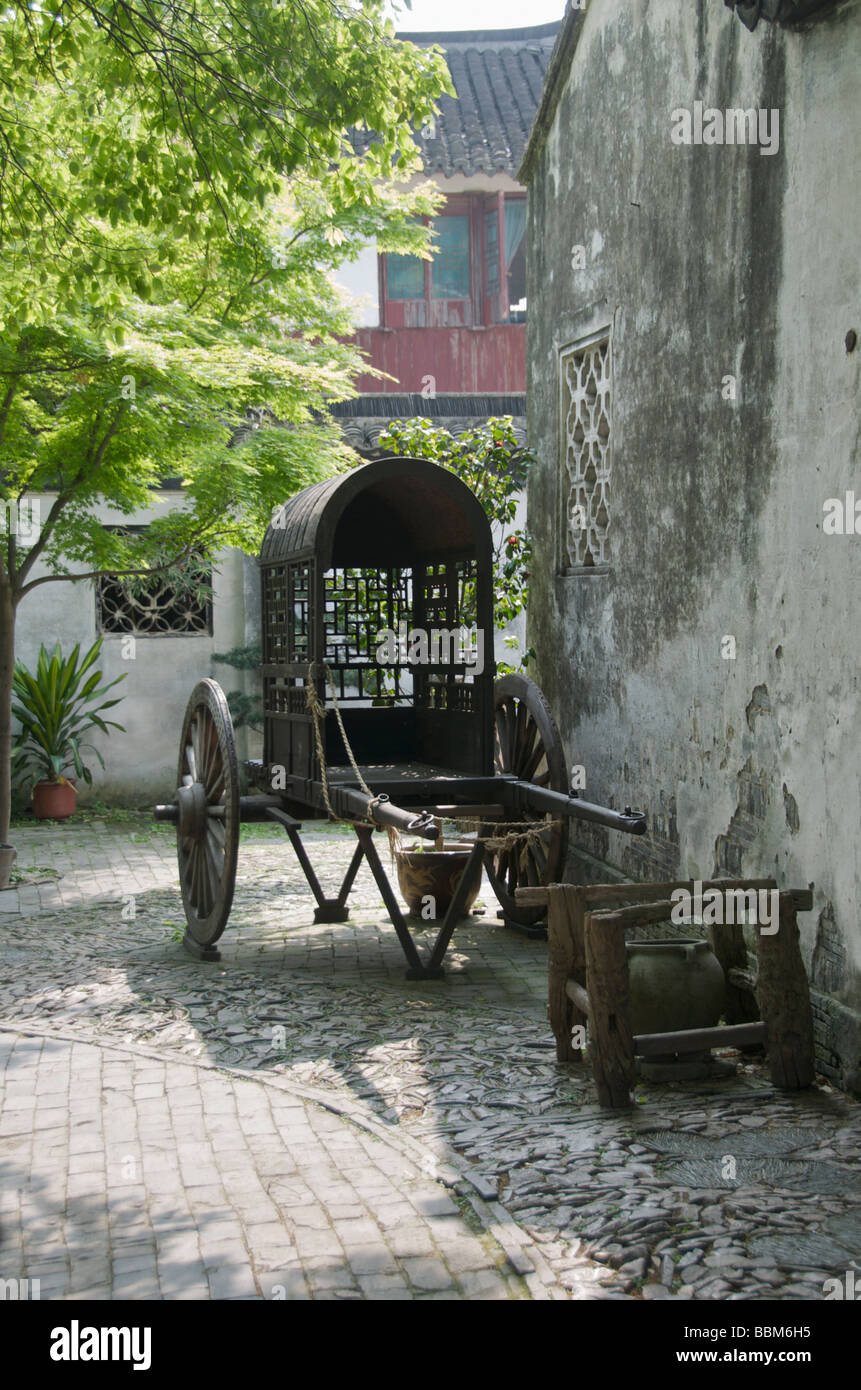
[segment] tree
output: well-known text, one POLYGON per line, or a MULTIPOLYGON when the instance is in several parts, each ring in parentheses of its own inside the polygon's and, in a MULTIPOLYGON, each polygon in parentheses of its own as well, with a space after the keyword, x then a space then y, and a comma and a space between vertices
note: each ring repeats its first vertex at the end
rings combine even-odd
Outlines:
POLYGON ((426 233, 413 219, 434 210, 439 199, 429 185, 403 186, 420 165, 408 128, 425 118, 448 81, 440 57, 396 42, 376 0, 358 0, 342 9, 324 0, 293 0, 269 8, 202 0, 194 5, 59 0, 46 12, 15 3, 0 16, 0 662, 0 844, 9 836, 11 693, 16 615, 22 599, 44 584, 153 573, 233 544, 254 551, 273 508, 298 488, 355 459, 342 444, 326 405, 352 393, 350 382, 363 365, 348 339, 353 322, 328 274, 375 236, 384 249, 426 252, 426 233), (145 508, 164 474, 183 478, 183 504, 136 535, 106 529, 95 516, 97 502, 112 508, 118 522, 145 508), (362 117, 378 136, 367 150, 356 154, 344 133, 362 117), (231 447, 250 410, 260 424, 241 447, 231 447), (34 520, 24 499, 49 493, 44 515, 34 520))

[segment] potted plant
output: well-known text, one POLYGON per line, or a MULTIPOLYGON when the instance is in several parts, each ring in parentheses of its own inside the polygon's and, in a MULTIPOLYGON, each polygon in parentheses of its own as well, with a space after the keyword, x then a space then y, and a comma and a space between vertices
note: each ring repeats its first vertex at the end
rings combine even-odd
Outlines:
POLYGON ((104 760, 96 747, 81 740, 95 728, 106 734, 113 728, 124 732, 124 726, 103 718, 103 712, 120 702, 121 697, 101 698, 126 675, 100 686, 102 671, 92 669, 101 651, 101 637, 81 659, 79 643, 65 659, 58 642, 52 652, 41 646, 34 675, 19 660, 14 669, 12 713, 22 726, 15 739, 12 755, 16 779, 32 785, 33 809, 37 818, 63 820, 75 811, 77 778, 92 784, 92 773, 81 757, 83 749, 90 749, 104 768, 104 760))

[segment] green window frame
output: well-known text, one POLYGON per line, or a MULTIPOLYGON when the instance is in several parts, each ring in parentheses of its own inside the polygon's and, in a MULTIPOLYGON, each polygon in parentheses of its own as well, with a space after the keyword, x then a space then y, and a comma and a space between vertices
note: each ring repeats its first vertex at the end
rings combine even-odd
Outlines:
POLYGON ((432 265, 432 298, 437 299, 467 299, 470 295, 470 272, 469 217, 465 215, 449 215, 434 219, 433 227, 436 234, 436 251, 432 265))

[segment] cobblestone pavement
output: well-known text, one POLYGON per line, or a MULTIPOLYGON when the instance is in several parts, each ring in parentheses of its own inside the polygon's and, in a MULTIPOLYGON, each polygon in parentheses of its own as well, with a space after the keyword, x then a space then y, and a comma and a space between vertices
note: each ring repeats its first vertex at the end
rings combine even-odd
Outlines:
MULTIPOLYGON (((26 884, 0 896, 0 1024, 9 1061, 0 1141, 17 1180, 3 1199, 0 1275, 13 1278, 6 1252, 21 1249, 27 1264, 44 1253, 61 1292, 65 1251, 76 1255, 69 1276, 96 1298, 109 1273, 107 1238, 122 1230, 112 1274, 118 1295, 258 1296, 277 1286, 292 1296, 820 1299, 825 1279, 843 1279, 861 1253, 861 1106, 823 1083, 801 1096, 775 1093, 758 1064, 746 1062, 734 1080, 640 1087, 632 1114, 611 1114, 597 1107, 586 1069, 558 1066, 545 1016, 546 946, 503 929, 488 889, 486 916, 471 916, 457 930, 444 981, 407 982, 399 946, 368 871, 359 872, 349 924, 312 926, 311 896, 281 832, 256 827, 240 847, 238 888, 219 963, 196 963, 178 945, 183 923, 170 833, 76 823, 14 832, 26 884), (65 1092, 79 1072, 85 1085, 70 1090, 74 1124, 68 1140, 68 1179, 63 1171, 65 1092), (72 1213, 69 1242, 56 1219, 65 1199, 72 1213), (32 1115, 49 1136, 29 1151, 32 1115), (419 1244, 398 1245, 404 1221, 419 1244), (30 1248, 14 1241, 19 1217, 30 1248)), ((352 832, 338 826, 308 830, 307 843, 324 888, 334 889, 348 861, 352 832)))

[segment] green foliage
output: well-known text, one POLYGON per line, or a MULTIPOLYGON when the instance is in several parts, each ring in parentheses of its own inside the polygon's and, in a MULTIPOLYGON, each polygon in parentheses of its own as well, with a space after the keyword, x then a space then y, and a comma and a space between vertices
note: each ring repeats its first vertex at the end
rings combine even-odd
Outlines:
POLYGON ((9 684, 17 604, 42 583, 79 581, 107 573, 130 582, 236 546, 255 553, 273 509, 298 490, 356 461, 328 412, 330 402, 348 397, 364 360, 350 341, 353 316, 329 274, 376 239, 380 249, 427 254, 428 231, 418 220, 435 212, 442 195, 420 179, 421 160, 410 130, 433 114, 438 95, 453 91, 441 53, 398 42, 381 0, 260 0, 199 0, 192 6, 150 0, 52 0, 45 6, 12 0, 0 9, 0 575, 0 842, 9 817, 9 684), (4 504, 47 495, 36 536, 4 524, 4 504), (153 506, 153 491, 167 475, 183 483, 183 504, 164 515, 153 506), (149 514, 154 518, 140 535, 105 529, 96 509, 116 521, 149 514), (346 134, 356 126, 375 133, 367 148, 357 151, 346 134), (240 447, 233 447, 250 414, 261 424, 240 447))
MULTIPOLYGON (((256 692, 250 694, 234 689, 225 693, 234 727, 238 728, 246 725, 258 732, 262 732, 264 713, 260 681, 258 676, 256 692)), ((212 658, 214 662, 226 664, 240 670, 258 671, 262 660, 262 652, 260 644, 252 644, 247 646, 231 648, 227 653, 213 653, 212 658)))
POLYGON ((27 0, 9 0, 0 14, 0 225, 11 294, 1 308, 6 325, 45 321, 44 310, 69 311, 73 302, 99 305, 110 323, 127 293, 158 301, 173 249, 187 241, 203 249, 225 231, 241 259, 257 213, 294 180, 301 204, 315 203, 327 228, 330 248, 348 238, 378 202, 376 181, 408 177, 420 168, 410 128, 431 116, 437 95, 452 90, 441 54, 396 41, 381 0, 260 0, 200 0, 193 6, 149 0, 55 0, 39 8, 27 0), (343 136, 354 125, 376 131, 375 141, 358 156, 343 136))
POLYGON ((380 0, 357 0, 345 9, 326 0, 288 0, 251 7, 231 0, 202 0, 193 8, 143 1, 57 0, 46 12, 14 0, 0 16, 0 502, 55 492, 38 541, 0 533, 0 587, 7 576, 17 599, 49 576, 31 576, 37 560, 61 578, 165 569, 197 550, 211 555, 228 544, 256 552, 272 509, 295 491, 356 462, 327 411, 329 403, 353 394, 352 380, 365 366, 350 337, 352 314, 329 274, 376 238, 383 249, 426 251, 429 232, 415 220, 434 211, 441 195, 415 178, 421 161, 409 129, 432 114, 434 99, 451 85, 441 56, 397 41, 380 0), (150 507, 152 490, 166 474, 182 479, 186 504, 135 537, 106 531, 94 516, 97 501, 112 507, 118 520, 150 507), (356 124, 377 132, 367 149, 357 154, 345 132, 356 124), (250 412, 261 422, 241 447, 232 447, 250 412))
POLYGON ((226 697, 234 728, 239 728, 247 725, 257 732, 263 732, 264 711, 262 697, 258 694, 249 694, 236 690, 226 692, 226 697))
POLYGON ((260 667, 262 660, 262 652, 261 647, 259 643, 246 646, 233 648, 225 653, 212 653, 212 660, 229 665, 236 669, 256 671, 260 667))
MULTIPOLYGON (((401 456, 429 459, 451 470, 474 492, 494 527, 496 579, 494 591, 494 621, 498 630, 507 627, 527 606, 531 544, 527 531, 513 526, 517 509, 516 495, 525 487, 534 454, 517 440, 511 416, 491 418, 483 425, 456 435, 425 418, 395 422, 380 434, 379 446, 401 456)), ((502 674, 516 669, 497 662, 497 671, 502 674)), ((531 650, 525 654, 521 667, 525 667, 532 654, 531 650)))
POLYGON ((32 783, 40 780, 63 781, 65 772, 71 769, 88 784, 92 784, 92 773, 81 757, 83 749, 89 748, 104 767, 102 756, 93 745, 81 741, 95 727, 107 735, 111 728, 124 731, 123 725, 102 718, 103 712, 121 702, 122 696, 106 700, 101 698, 126 676, 121 676, 101 686, 102 671, 92 670, 101 650, 101 637, 81 659, 79 643, 67 658, 63 658, 59 642, 51 653, 41 645, 34 676, 20 661, 14 665, 12 714, 22 725, 12 750, 16 773, 20 780, 32 783))

